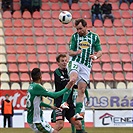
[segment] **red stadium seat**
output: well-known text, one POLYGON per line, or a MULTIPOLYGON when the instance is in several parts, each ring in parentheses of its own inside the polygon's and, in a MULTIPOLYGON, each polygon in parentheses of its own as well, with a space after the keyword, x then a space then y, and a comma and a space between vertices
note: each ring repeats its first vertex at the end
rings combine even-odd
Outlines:
POLYGON ((121 19, 121 15, 119 11, 115 11, 114 13, 113 11, 113 15, 115 19, 121 19))
POLYGON ((90 9, 89 4, 87 3, 82 3, 81 8, 80 6, 80 10, 85 11, 89 11, 90 9))
POLYGON ((101 65, 98 63, 93 63, 92 67, 92 71, 96 72, 100 72, 102 69, 101 70, 101 65))
POLYGON ((43 45, 38 45, 37 48, 37 53, 40 54, 46 54, 46 47, 43 45))
POLYGON ((16 49, 17 54, 26 54, 26 49, 24 45, 18 45, 16 49))
POLYGON ((39 54, 38 57, 38 62, 40 63, 44 63, 48 62, 48 58, 46 54, 39 54))
POLYGON ((56 61, 56 56, 58 55, 54 54, 50 54, 48 57, 48 61, 51 63, 55 63, 56 61))
POLYGON ((129 54, 122 54, 121 57, 121 61, 124 63, 131 63, 131 58, 129 54))
POLYGON ((35 11, 35 13, 34 11, 32 15, 33 19, 41 19, 42 17, 40 12, 39 11, 35 11))
POLYGON ((27 62, 27 58, 25 54, 21 54, 19 55, 18 56, 17 62, 18 61, 20 63, 26 63, 27 62))
POLYGON ((121 27, 120 28, 123 26, 121 19, 115 19, 113 24, 115 28, 121 27))
POLYGON ((34 19, 34 24, 33 24, 35 28, 42 28, 43 26, 42 21, 39 19, 35 20, 34 19))
POLYGON ((130 12, 127 10, 126 10, 122 12, 122 15, 121 15, 123 19, 130 19, 131 17, 130 12))
POLYGON ((125 76, 126 81, 133 81, 133 73, 131 72, 127 72, 125 76))
POLYGON ((13 14, 13 18, 16 19, 21 19, 22 17, 21 12, 19 11, 15 11, 13 14))
POLYGON ((23 32, 21 28, 16 28, 14 31, 14 35, 17 36, 23 36, 23 32))
POLYGON ((131 19, 125 19, 124 24, 123 23, 124 27, 128 28, 132 28, 132 23, 131 19))
POLYGON ((59 11, 60 9, 60 4, 57 3, 59 2, 55 3, 51 3, 51 10, 54 11, 59 11))
POLYGON ((43 12, 42 17, 44 19, 51 19, 51 13, 48 11, 50 10, 43 12))
POLYGON ((49 72, 50 71, 49 68, 48 64, 44 63, 46 64, 40 64, 40 68, 42 72, 49 72))
POLYGON ((114 63, 118 63, 117 62, 119 63, 121 60, 120 61, 120 56, 117 54, 111 54, 110 56, 112 57, 110 57, 112 62, 114 63))
POLYGON ((27 55, 28 54, 36 54, 36 48, 32 45, 28 45, 26 48, 27 55))
POLYGON ((104 24, 103 23, 104 27, 109 28, 113 26, 113 25, 110 19, 105 19, 104 24))
POLYGON ((105 45, 103 45, 102 48, 102 53, 106 54, 110 51, 108 51, 108 47, 105 45))
POLYGON ((53 26, 52 20, 50 19, 46 19, 43 24, 44 27, 47 28, 52 28, 53 26))
POLYGON ((111 3, 112 5, 112 10, 115 11, 119 10, 118 3, 114 2, 116 3, 111 3))
MULTIPOLYGON (((52 37, 48 37, 46 40, 46 44, 49 45, 54 45, 56 43, 54 38, 52 37)), ((58 37, 59 37, 59 36, 58 35, 58 37)))
POLYGON ((20 81, 23 82, 29 82, 30 80, 29 74, 27 73, 21 73, 20 76, 20 81))
POLYGON ((33 36, 33 32, 31 28, 27 28, 25 29, 23 34, 25 35, 23 36, 33 36))
POLYGON ((49 73, 43 73, 42 76, 42 81, 47 82, 51 82, 51 78, 49 73))
POLYGON ((14 36, 14 32, 12 28, 6 28, 5 31, 5 36, 14 36))
POLYGON ((121 10, 129 10, 129 8, 127 3, 123 2, 122 4, 121 2, 120 9, 121 10))
POLYGON ((58 67, 57 63, 54 63, 50 65, 50 71, 53 72, 58 68, 58 67))
POLYGON ((14 39, 13 37, 9 37, 5 39, 5 44, 8 45, 14 45, 15 44, 14 39))
POLYGON ((63 45, 67 44, 67 43, 64 37, 63 36, 60 36, 56 37, 56 39, 55 43, 58 45, 63 45))
POLYGON ((119 82, 121 81, 125 81, 125 80, 124 76, 122 72, 118 72, 116 73, 115 74, 115 75, 114 79, 119 82))
POLYGON ((44 45, 45 43, 43 35, 42 37, 37 36, 36 39, 36 44, 39 45, 44 45))
POLYGON ((125 31, 121 28, 117 28, 115 34, 117 36, 124 36, 125 35, 125 31))
POLYGON ((61 10, 68 11, 69 9, 68 3, 62 3, 61 8, 61 10))
POLYGON ((20 82, 20 79, 18 74, 16 73, 10 73, 10 81, 13 82, 20 82))
POLYGON ((110 63, 104 63, 102 67, 102 70, 105 72, 112 72, 112 67, 110 63))
POLYGON ((24 20, 23 25, 24 27, 31 28, 32 27, 32 23, 31 19, 24 19, 23 22, 24 20))
POLYGON ((80 5, 77 3, 72 3, 71 8, 72 11, 79 11, 80 9, 80 5))
POLYGON ((4 20, 5 19, 11 19, 12 17, 11 12, 9 11, 4 11, 2 16, 4 20))
POLYGON ((73 13, 73 19, 77 19, 82 17, 81 16, 80 12, 74 11, 73 11, 72 15, 73 13))
POLYGON ((104 80, 107 82, 108 81, 114 81, 114 77, 112 73, 113 72, 106 72, 104 76, 104 80))
POLYGON ((50 11, 50 5, 47 3, 42 3, 41 9, 44 11, 50 11))
POLYGON ((10 63, 16 63, 17 61, 16 56, 13 54, 8 54, 7 57, 7 62, 10 63))
POLYGON ((114 63, 113 65, 113 69, 112 67, 113 71, 118 72, 122 72, 123 71, 122 66, 120 63, 114 63))
POLYGON ((98 72, 93 75, 95 81, 104 81, 104 80, 103 76, 101 72, 98 72))
POLYGON ((62 24, 58 19, 55 19, 53 23, 54 28, 62 28, 63 25, 62 24))
POLYGON ((18 68, 16 64, 11 63, 11 64, 8 65, 8 71, 11 72, 18 72, 18 68))
POLYGON ((42 28, 36 28, 34 33, 36 37, 37 36, 44 36, 44 32, 42 28))
POLYGON ((64 32, 62 28, 56 28, 55 31, 55 35, 58 36, 64 36, 64 32))
POLYGON ((6 19, 4 22, 4 27, 7 28, 12 28, 13 26, 11 19, 6 19))
POLYGON ((14 45, 8 45, 6 48, 7 55, 8 54, 16 54, 16 49, 14 45))
POLYGON ((123 66, 123 70, 126 72, 133 72, 133 68, 131 63, 125 63, 123 66))
POLYGON ((35 44, 34 41, 33 37, 31 37, 27 36, 25 40, 26 45, 34 45, 35 44))
POLYGON ((105 35, 108 36, 114 36, 115 34, 113 28, 106 28, 105 35))
POLYGON ((99 27, 103 27, 103 22, 101 20, 97 19, 96 19, 94 23, 94 27, 98 28, 99 27))
POLYGON ((132 28, 126 28, 126 34, 125 32, 126 36, 133 36, 133 33, 132 28))
POLYGON ((109 49, 109 53, 114 54, 114 53, 118 53, 118 47, 115 45, 110 45, 109 49))
MULTIPOLYGON (((66 36, 73 36, 71 35, 75 33, 74 32, 72 28, 68 28, 64 30, 66 31, 64 32, 66 36)), ((63 35, 64 35, 64 34, 63 33, 63 35)))
POLYGON ((128 46, 126 45, 120 45, 119 50, 121 54, 128 54, 129 52, 128 46))
POLYGON ((110 56, 107 54, 103 54, 101 58, 101 60, 103 63, 107 62, 105 63, 110 62, 110 56))
POLYGON ((102 45, 106 45, 107 41, 106 43, 106 38, 101 36, 100 38, 100 42, 102 45))
POLYGON ((52 11, 52 12, 51 16, 52 14, 51 18, 56 19, 60 18, 59 17, 59 13, 61 12, 57 11, 52 11))
POLYGON ((55 54, 57 52, 56 47, 55 45, 49 45, 48 44, 47 49, 48 54, 55 54))
POLYGON ((14 28, 20 28, 21 26, 21 29, 23 25, 21 19, 15 19, 13 24, 14 26, 14 28))
POLYGON ((29 70, 28 65, 25 63, 20 63, 18 66, 18 70, 21 72, 28 72, 29 70))
POLYGON ((129 7, 130 10, 133 10, 133 3, 131 3, 129 7))
POLYGON ((38 68, 38 64, 36 63, 32 63, 30 64, 29 62, 29 71, 32 71, 32 69, 37 68, 38 68))
POLYGON ((59 45, 58 48, 57 52, 60 54, 62 54, 67 53, 67 49, 65 45, 59 45))
POLYGON ((15 41, 16 45, 24 45, 25 43, 24 38, 22 37, 17 37, 15 41))
POLYGON ((49 36, 53 37, 54 36, 54 32, 52 28, 49 28, 45 29, 45 36, 49 36))
POLYGON ((28 11, 24 11, 23 16, 22 14, 23 19, 31 19, 32 18, 30 12, 28 11))
POLYGON ((87 11, 83 11, 81 15, 82 17, 82 18, 86 19, 90 19, 91 17, 90 13, 87 11))
POLYGON ((126 45, 127 44, 127 40, 126 40, 125 36, 121 36, 120 38, 119 36, 117 43, 120 45, 126 45))
POLYGON ((37 58, 35 54, 28 54, 28 59, 27 57, 28 62, 32 63, 36 63, 37 62, 37 58))

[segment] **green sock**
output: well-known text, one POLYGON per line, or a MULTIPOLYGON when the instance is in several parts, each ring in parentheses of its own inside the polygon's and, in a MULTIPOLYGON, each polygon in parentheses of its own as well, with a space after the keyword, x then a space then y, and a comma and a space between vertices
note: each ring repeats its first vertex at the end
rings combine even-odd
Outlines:
POLYGON ((71 124, 72 133, 75 133, 75 128, 73 124, 71 124))
POLYGON ((72 89, 69 89, 69 90, 65 92, 63 96, 62 103, 67 102, 69 96, 70 96, 72 89))
POLYGON ((75 113, 80 113, 83 106, 82 102, 78 102, 77 104, 76 102, 76 109, 75 113))
POLYGON ((76 133, 82 133, 83 130, 76 130, 76 133))
POLYGON ((82 125, 82 129, 85 130, 85 126, 84 119, 81 120, 82 125))

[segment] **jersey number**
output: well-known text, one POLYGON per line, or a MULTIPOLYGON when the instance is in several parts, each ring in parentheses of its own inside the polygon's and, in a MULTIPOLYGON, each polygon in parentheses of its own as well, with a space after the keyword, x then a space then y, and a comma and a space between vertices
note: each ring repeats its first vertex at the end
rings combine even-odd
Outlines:
POLYGON ((27 96, 26 107, 28 107, 28 109, 31 105, 30 98, 31 96, 29 92, 28 91, 27 96))

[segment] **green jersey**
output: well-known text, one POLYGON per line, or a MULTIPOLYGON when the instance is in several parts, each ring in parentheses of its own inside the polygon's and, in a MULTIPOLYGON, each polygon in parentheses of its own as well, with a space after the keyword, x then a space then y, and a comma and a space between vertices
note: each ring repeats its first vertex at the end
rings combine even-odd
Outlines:
POLYGON ((64 94, 68 89, 66 88, 60 91, 56 92, 50 92, 44 89, 43 86, 37 83, 33 83, 35 82, 31 83, 28 89, 27 94, 26 109, 27 107, 27 121, 29 124, 36 123, 40 123, 42 121, 42 117, 41 106, 48 107, 49 107, 48 105, 42 102, 42 96, 46 97, 57 98, 64 94))
POLYGON ((90 68, 91 68, 92 64, 92 60, 93 59, 89 58, 89 55, 95 54, 93 53, 96 52, 103 50, 101 48, 100 41, 98 35, 90 31, 87 32, 89 33, 85 36, 79 36, 79 35, 76 31, 76 33, 72 35, 70 43, 70 50, 76 51, 78 50, 82 50, 82 53, 78 55, 74 56, 70 58, 70 61, 75 61, 85 65, 86 66, 90 68))

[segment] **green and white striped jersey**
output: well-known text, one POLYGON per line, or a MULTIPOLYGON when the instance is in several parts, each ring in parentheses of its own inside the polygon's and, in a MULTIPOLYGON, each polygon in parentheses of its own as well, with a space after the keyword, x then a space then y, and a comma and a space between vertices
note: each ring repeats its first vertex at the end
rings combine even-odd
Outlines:
POLYGON ((70 58, 70 61, 75 61, 85 65, 86 66, 90 68, 91 68, 92 64, 92 59, 88 56, 94 54, 94 52, 97 52, 102 50, 100 42, 99 37, 98 35, 90 31, 87 32, 89 33, 85 36, 79 36, 79 34, 77 32, 72 35, 70 42, 70 47, 69 49, 74 51, 81 50, 82 50, 82 53, 78 55, 74 56, 70 58))
POLYGON ((36 123, 40 123, 42 120, 42 115, 41 106, 45 107, 49 107, 51 106, 42 102, 42 96, 46 97, 57 98, 64 94, 68 89, 66 88, 60 91, 56 92, 50 92, 44 89, 42 85, 34 82, 32 83, 31 83, 28 89, 27 94, 26 109, 27 107, 27 121, 29 124, 36 123))

